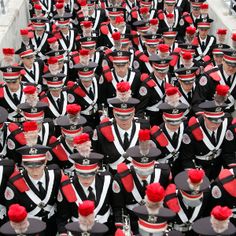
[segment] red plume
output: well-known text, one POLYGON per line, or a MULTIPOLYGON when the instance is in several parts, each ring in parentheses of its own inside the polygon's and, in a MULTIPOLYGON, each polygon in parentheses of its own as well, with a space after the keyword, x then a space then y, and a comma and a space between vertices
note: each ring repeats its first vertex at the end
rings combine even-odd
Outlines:
POLYGON ((88 56, 89 54, 89 50, 87 49, 81 49, 80 51, 79 49, 79 54, 82 56, 88 56))
POLYGON ((212 209, 211 214, 213 217, 214 215, 214 218, 220 221, 222 221, 226 220, 230 217, 232 216, 232 210, 227 207, 228 206, 223 207, 219 205, 217 206, 216 206, 212 209))
POLYGON ((38 128, 37 122, 33 121, 27 121, 23 123, 23 129, 25 132, 32 131, 36 131, 38 128))
POLYGON ((159 184, 161 183, 151 183, 153 184, 149 184, 146 188, 146 191, 145 192, 148 198, 151 202, 159 202, 163 200, 165 195, 165 193, 164 188, 159 184))
POLYGON ((21 222, 26 218, 28 213, 27 214, 26 208, 18 204, 13 204, 9 207, 8 214, 9 220, 17 223, 21 222))
POLYGON ((119 82, 118 84, 117 82, 116 89, 120 92, 125 92, 129 91, 131 87, 129 83, 130 82, 119 82))
POLYGON ((143 14, 147 14, 149 12, 149 8, 147 7, 141 7, 140 9, 140 13, 143 14))
POLYGON ((186 29, 186 33, 192 35, 196 33, 196 28, 194 27, 188 26, 186 29))
POLYGON ((91 140, 90 139, 90 138, 88 133, 83 133, 78 136, 74 137, 74 141, 73 139, 74 144, 80 144, 84 143, 91 140))
POLYGON ((144 142, 145 141, 150 140, 150 130, 148 129, 140 129, 139 134, 139 141, 144 142))
POLYGON ((84 201, 83 202, 79 204, 78 210, 80 215, 85 216, 85 217, 93 213, 95 208, 95 206, 94 201, 86 200, 84 201))
POLYGON ((175 87, 173 86, 166 89, 166 94, 167 96, 171 96, 176 94, 179 93, 178 87, 175 87))
POLYGON ((193 184, 195 184, 200 183, 203 179, 205 175, 205 174, 204 170, 200 169, 191 169, 187 171, 188 175, 188 177, 193 184))
POLYGON ((77 104, 68 104, 66 108, 67 113, 72 115, 76 115, 77 113, 81 111, 81 106, 77 104))
POLYGON ((235 41, 236 41, 236 33, 233 33, 231 37, 232 40, 235 41))
POLYGON ((217 30, 217 34, 224 35, 228 34, 227 33, 227 29, 223 29, 221 28, 217 30))
POLYGON ((23 90, 24 94, 34 94, 36 92, 37 88, 35 86, 29 85, 30 86, 26 86, 23 90))
POLYGON ((150 25, 157 25, 159 21, 158 20, 157 18, 154 18, 149 21, 150 25))
POLYGON ((116 32, 112 33, 112 36, 113 40, 117 41, 121 39, 121 35, 120 32, 116 32))
POLYGON ((7 54, 12 55, 15 53, 14 48, 3 48, 2 51, 4 55, 9 55, 7 54))
POLYGON ((222 96, 226 96, 228 94, 229 90, 229 86, 228 85, 224 85, 218 84, 216 87, 216 91, 217 95, 222 96))

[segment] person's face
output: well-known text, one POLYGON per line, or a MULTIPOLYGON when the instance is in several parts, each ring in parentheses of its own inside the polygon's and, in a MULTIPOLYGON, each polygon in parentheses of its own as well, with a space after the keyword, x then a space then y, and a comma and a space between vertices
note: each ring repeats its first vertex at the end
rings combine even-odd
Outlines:
POLYGON ((129 63, 127 63, 124 65, 118 65, 114 63, 113 63, 115 71, 116 72, 118 76, 123 77, 125 77, 127 75, 129 66, 129 63))
POLYGON ((11 92, 15 92, 18 91, 19 87, 20 89, 20 79, 18 79, 12 82, 6 82, 6 84, 8 88, 11 92))
POLYGON ((59 70, 61 71, 64 65, 64 60, 59 60, 61 61, 58 61, 59 70))
POLYGON ((213 54, 213 58, 216 64, 217 65, 221 65, 223 61, 223 55, 217 54, 213 54))
POLYGON ((179 82, 184 91, 189 92, 192 90, 194 83, 195 82, 189 83, 185 83, 180 80, 179 81, 179 82))
POLYGON ((164 7, 168 13, 172 13, 174 11, 175 5, 176 4, 169 4, 165 3, 164 6, 164 7))
POLYGON ((24 67, 29 68, 27 69, 31 69, 33 65, 35 58, 33 55, 31 56, 23 57, 22 60, 24 67))
POLYGON ((50 44, 50 48, 55 51, 57 51, 59 48, 59 43, 57 41, 54 43, 50 44))
POLYGON ((169 38, 165 37, 163 38, 164 40, 164 44, 166 44, 170 46, 173 45, 174 41, 175 43, 175 38, 169 38))
POLYGON ((209 32, 209 29, 203 28, 199 28, 198 30, 199 32, 199 36, 201 39, 205 39, 207 36, 209 32))
POLYGON ((133 119, 134 117, 134 112, 131 114, 129 118, 124 120, 119 118, 119 115, 118 117, 114 111, 113 114, 115 118, 117 124, 120 128, 124 130, 129 130, 127 129, 131 128, 133 119))
POLYGON ((69 26, 63 26, 65 27, 60 27, 60 31, 64 34, 66 34, 64 35, 68 34, 69 30, 69 26))
POLYGON ((130 42, 128 43, 122 44, 121 42, 121 50, 124 51, 128 51, 130 47, 130 42))
POLYGON ((77 174, 80 183, 85 187, 89 187, 93 182, 95 178, 95 174, 94 176, 86 177, 78 175, 77 174))
POLYGON ((90 57, 90 55, 85 55, 87 56, 84 55, 82 56, 80 56, 80 63, 84 65, 88 65, 90 57))
POLYGON ((45 29, 43 28, 39 28, 35 29, 35 31, 38 36, 42 36, 45 31, 45 29))
POLYGON ((158 78, 162 80, 164 80, 167 74, 167 72, 163 73, 160 72, 155 69, 154 70, 154 75, 158 78))
POLYGON ((51 96, 58 97, 59 97, 62 90, 61 88, 57 89, 54 89, 50 90, 50 93, 53 95, 51 96))
POLYGON ((198 16, 199 18, 201 11, 200 13, 200 8, 192 8, 192 12, 193 16, 197 18, 198 16))
POLYGON ((206 117, 204 115, 204 118, 205 124, 208 129, 212 131, 215 131, 220 127, 221 123, 215 123, 210 120, 206 117))
POLYGON ((220 43, 224 43, 226 36, 227 35, 217 34, 218 42, 220 43))
POLYGON ((29 176, 33 178, 34 180, 38 180, 42 178, 40 177, 42 177, 44 172, 45 164, 42 165, 38 167, 30 167, 24 166, 24 167, 26 170, 29 176))
POLYGON ((92 84, 92 77, 91 79, 87 81, 88 80, 85 80, 81 79, 81 81, 84 87, 89 88, 92 84))
POLYGON ((183 63, 184 67, 189 68, 192 66, 192 59, 188 60, 183 59, 182 61, 183 63))
POLYGON ((226 73, 229 77, 230 76, 236 73, 236 67, 234 67, 228 64, 223 60, 222 65, 223 63, 223 69, 226 73))
POLYGON ((181 123, 177 124, 173 125, 175 124, 171 124, 166 121, 165 118, 163 118, 167 127, 170 131, 175 132, 179 129, 181 123))
POLYGON ((151 54, 156 54, 158 45, 153 45, 145 44, 148 52, 151 54))

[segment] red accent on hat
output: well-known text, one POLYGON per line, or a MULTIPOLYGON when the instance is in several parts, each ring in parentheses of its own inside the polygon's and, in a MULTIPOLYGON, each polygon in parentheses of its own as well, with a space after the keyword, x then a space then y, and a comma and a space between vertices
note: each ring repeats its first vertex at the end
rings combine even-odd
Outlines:
POLYGON ((77 104, 69 104, 66 106, 66 110, 68 114, 75 115, 79 112, 81 111, 81 106, 77 104))
POLYGON ((211 214, 211 216, 214 216, 214 218, 220 221, 222 221, 226 220, 230 217, 232 216, 232 210, 227 207, 228 206, 223 207, 219 205, 217 206, 216 206, 212 209, 211 214))
POLYGON ((34 4, 34 9, 37 10, 42 10, 42 6, 39 4, 34 4))
POLYGON ((88 200, 87 200, 83 201, 83 202, 79 204, 78 210, 79 214, 86 217, 87 216, 88 216, 93 213, 95 208, 95 204, 94 201, 88 200))
POLYGON ((89 28, 92 27, 92 21, 83 21, 82 24, 85 28, 89 28))
POLYGON ((83 49, 79 50, 80 57, 81 56, 88 56, 90 51, 86 49, 83 49))
POLYGON ((30 86, 26 86, 23 90, 24 94, 34 94, 36 92, 37 88, 34 86, 28 85, 30 86))
POLYGON ((49 44, 52 44, 56 42, 57 40, 57 38, 55 37, 50 37, 52 38, 48 38, 47 40, 49 44))
POLYGON ((130 82, 119 82, 118 84, 117 82, 116 89, 120 92, 125 92, 129 91, 131 87, 129 83, 130 82))
POLYGON ((152 19, 148 22, 152 25, 157 25, 159 21, 157 18, 154 18, 152 19))
POLYGON ((169 46, 166 44, 159 44, 158 49, 160 52, 164 53, 169 52, 169 46))
POLYGON ((23 129, 25 132, 32 131, 36 131, 38 128, 37 122, 33 121, 27 121, 23 123, 23 129))
POLYGON ((184 52, 182 55, 182 57, 183 59, 188 60, 192 59, 192 54, 189 52, 184 52))
POLYGON ((200 9, 208 9, 209 7, 210 6, 206 3, 202 3, 204 4, 201 4, 200 9))
POLYGON ((80 134, 80 135, 75 137, 73 141, 75 145, 76 144, 80 144, 84 143, 91 140, 90 139, 90 138, 88 133, 84 133, 80 134))
POLYGON ((220 96, 226 96, 228 94, 229 90, 229 86, 228 85, 224 85, 218 84, 216 87, 216 94, 220 96))
POLYGON ((139 141, 142 142, 150 140, 150 130, 148 129, 140 129, 139 132, 139 141))
POLYGON ((13 55, 15 53, 14 48, 3 48, 2 51, 4 55, 9 55, 7 54, 13 55))
POLYGON ((169 37, 173 38, 176 37, 177 33, 178 32, 172 31, 165 31, 167 32, 163 32, 163 37, 169 37))
POLYGON ((57 3, 55 4, 56 8, 57 9, 59 9, 57 10, 64 8, 64 3, 57 3))
POLYGON ((147 14, 149 12, 149 8, 147 7, 141 7, 140 9, 140 13, 143 14, 147 14))
POLYGON ((80 5, 82 7, 87 5, 87 1, 85 0, 80 0, 78 1, 77 1, 80 5))
POLYGON ((169 13, 165 15, 167 16, 165 17, 172 19, 174 18, 174 14, 170 13, 169 13))
POLYGON ((227 33, 227 29, 223 29, 221 28, 217 30, 217 34, 224 35, 228 34, 227 33))
POLYGON ((121 16, 117 16, 115 19, 115 23, 118 24, 123 23, 124 22, 124 18, 121 16))
POLYGON ((23 35, 28 35, 29 31, 26 29, 20 29, 20 33, 23 37, 23 35))
POLYGON ((176 94, 180 92, 179 91, 177 87, 172 86, 168 88, 167 87, 166 91, 165 91, 167 96, 171 96, 176 94))
POLYGON ((13 204, 9 207, 8 214, 9 220, 17 223, 21 222, 26 218, 28 213, 27 214, 26 208, 18 204, 13 204))
POLYGON ((158 230, 165 229, 167 227, 167 223, 166 222, 162 223, 150 223, 145 221, 140 218, 138 221, 138 224, 142 227, 147 228, 145 229, 158 230))
POLYGON ((134 111, 134 110, 133 106, 132 108, 121 108, 113 107, 114 112, 123 113, 130 113, 134 111))
POLYGON ((58 61, 57 57, 50 57, 50 59, 49 57, 47 61, 50 66, 50 64, 54 64, 58 63, 58 61))
POLYGON ((196 28, 194 27, 188 26, 186 29, 186 33, 192 35, 196 33, 196 28))
POLYGON ((232 40, 235 41, 236 41, 236 33, 233 33, 231 37, 232 40))
POLYGON ((188 176, 191 182, 194 184, 200 183, 203 179, 205 175, 205 174, 204 170, 200 169, 191 169, 187 171, 188 175, 188 176))
POLYGON ((121 39, 121 35, 120 32, 116 32, 112 33, 112 36, 113 40, 117 41, 121 39))
POLYGON ((151 202, 159 202, 163 200, 165 195, 165 193, 164 188, 159 184, 161 183, 151 183, 153 184, 149 184, 146 188, 146 191, 145 192, 148 198, 151 202))

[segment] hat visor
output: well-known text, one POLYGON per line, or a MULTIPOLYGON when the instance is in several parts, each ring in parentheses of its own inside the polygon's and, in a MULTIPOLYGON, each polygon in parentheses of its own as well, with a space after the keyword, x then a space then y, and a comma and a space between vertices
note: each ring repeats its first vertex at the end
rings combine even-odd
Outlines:
POLYGON ((114 112, 115 117, 120 120, 124 120, 122 121, 128 120, 132 117, 133 113, 126 114, 126 113, 123 114, 114 112))
POLYGON ((225 60, 224 60, 228 66, 235 67, 236 67, 236 63, 229 62, 225 60))
POLYGON ((165 118, 165 122, 171 125, 172 125, 176 126, 181 124, 183 122, 184 118, 177 120, 170 120, 165 118))
POLYGON ((213 123, 218 124, 222 123, 223 121, 223 117, 221 118, 215 118, 207 116, 206 117, 207 119, 213 123))
POLYGON ((80 170, 75 170, 75 171, 77 175, 77 176, 85 178, 89 178, 95 176, 97 172, 92 171, 94 172, 85 173, 78 171, 80 170))
POLYGON ((94 75, 90 77, 80 77, 80 80, 85 81, 83 82, 88 82, 92 80, 94 76, 94 75))
POLYGON ((187 84, 193 84, 195 81, 195 79, 188 80, 180 79, 179 79, 182 83, 187 84))
POLYGON ((45 160, 41 160, 43 161, 23 161, 22 164, 27 167, 30 168, 35 168, 40 167, 45 164, 45 160))

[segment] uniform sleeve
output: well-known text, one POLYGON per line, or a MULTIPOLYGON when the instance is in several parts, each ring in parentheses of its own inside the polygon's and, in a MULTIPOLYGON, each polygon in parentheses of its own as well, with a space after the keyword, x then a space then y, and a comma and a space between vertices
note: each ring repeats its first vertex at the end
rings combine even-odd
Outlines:
POLYGON ((183 169, 194 168, 195 168, 194 161, 195 157, 194 148, 194 141, 192 135, 187 131, 186 130, 183 136, 182 143, 180 149, 180 158, 182 166, 183 169))
POLYGON ((122 215, 125 214, 125 195, 125 191, 122 184, 120 179, 118 175, 117 174, 114 178, 112 185, 112 201, 111 203, 114 214, 115 221, 115 225, 117 226, 121 226, 122 224, 122 215))

